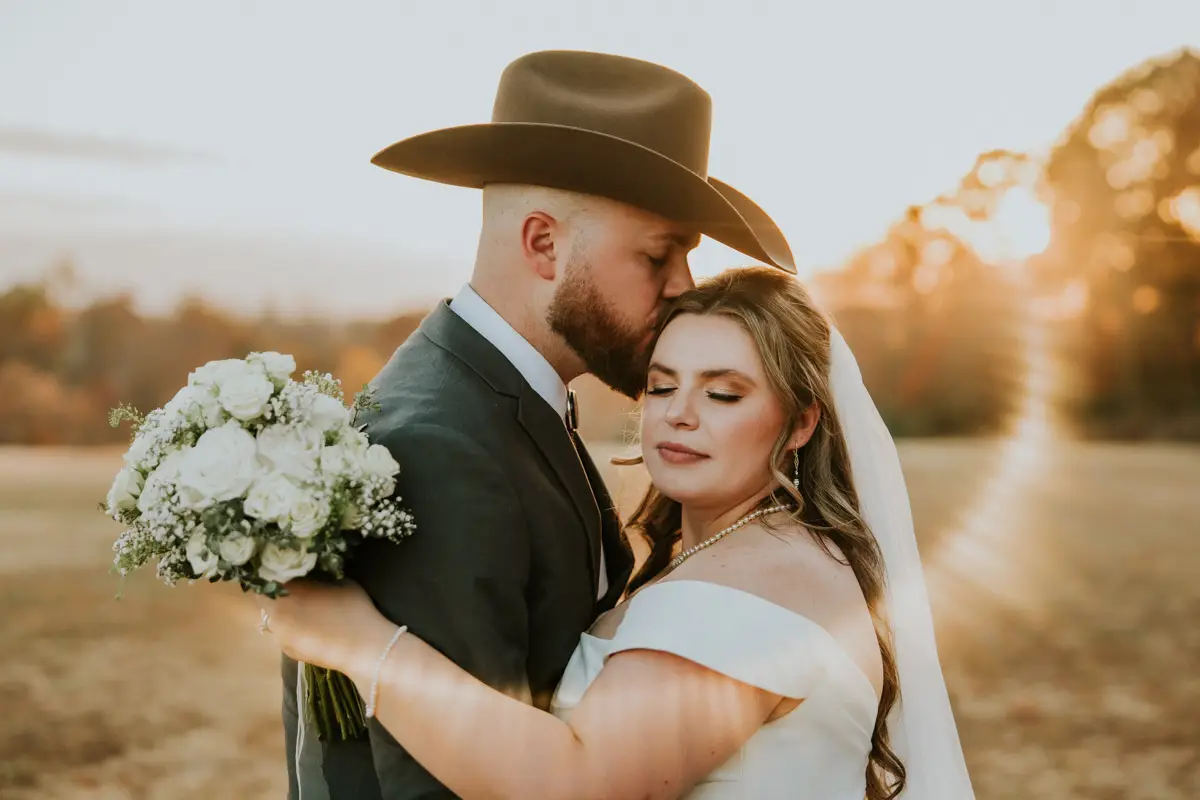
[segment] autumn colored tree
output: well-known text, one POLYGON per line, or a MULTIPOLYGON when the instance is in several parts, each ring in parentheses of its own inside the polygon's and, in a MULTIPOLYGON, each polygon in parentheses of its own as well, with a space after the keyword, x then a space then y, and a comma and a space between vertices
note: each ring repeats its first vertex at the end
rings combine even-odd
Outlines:
POLYGON ((1047 164, 1046 179, 1053 192, 1053 240, 1036 264, 1040 281, 1047 290, 1072 291, 1081 298, 1075 359, 1082 365, 1084 383, 1080 393, 1079 412, 1106 432, 1141 434, 1200 434, 1200 55, 1187 49, 1137 66, 1098 91, 1056 145, 1047 164))

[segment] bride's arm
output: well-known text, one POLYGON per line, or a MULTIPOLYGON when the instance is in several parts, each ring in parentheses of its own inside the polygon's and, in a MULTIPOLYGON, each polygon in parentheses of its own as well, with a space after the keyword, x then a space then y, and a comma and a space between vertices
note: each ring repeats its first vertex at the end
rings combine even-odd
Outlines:
MULTIPOLYGON (((465 798, 551 798, 559 800, 623 797, 675 798, 730 757, 762 723, 779 699, 674 656, 654 651, 633 651, 612 657, 567 723, 489 688, 414 636, 404 635, 381 669, 376 716, 382 724, 419 762, 452 791, 465 798)), ((386 629, 356 655, 350 674, 365 699, 370 691, 374 666, 393 629, 386 629)))
MULTIPOLYGON (((618 797, 675 798, 727 760, 759 728, 779 701, 777 697, 670 654, 647 650, 623 652, 611 657, 567 723, 483 684, 411 633, 401 636, 379 670, 376 717, 408 752, 455 794, 467 798, 582 800, 618 797)), ((368 699, 379 657, 397 629, 347 587, 297 587, 293 597, 265 606, 271 612, 270 626, 293 658, 345 672, 368 699)))

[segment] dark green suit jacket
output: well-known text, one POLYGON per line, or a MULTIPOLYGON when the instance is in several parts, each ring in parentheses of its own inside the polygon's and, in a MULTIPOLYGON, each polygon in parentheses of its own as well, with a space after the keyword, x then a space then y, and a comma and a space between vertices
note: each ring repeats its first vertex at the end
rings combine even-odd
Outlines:
MULTIPOLYGON (((629 578, 634 559, 607 491, 589 456, 556 413, 525 381, 516 368, 489 342, 441 302, 372 382, 381 410, 364 417, 371 442, 386 445, 400 464, 397 492, 416 519, 416 533, 400 545, 369 541, 354 556, 349 573, 367 589, 381 613, 410 630, 487 684, 546 708, 578 640, 600 613, 614 606, 629 578), (602 546, 608 573, 608 592, 597 601, 602 546)), ((316 743, 324 788, 330 800, 411 800, 454 796, 406 753, 377 721, 371 719, 369 741, 316 743)), ((283 658, 283 710, 291 799, 299 798, 295 752, 298 723, 295 662, 283 658)), ((311 795, 306 772, 305 797, 311 795)))

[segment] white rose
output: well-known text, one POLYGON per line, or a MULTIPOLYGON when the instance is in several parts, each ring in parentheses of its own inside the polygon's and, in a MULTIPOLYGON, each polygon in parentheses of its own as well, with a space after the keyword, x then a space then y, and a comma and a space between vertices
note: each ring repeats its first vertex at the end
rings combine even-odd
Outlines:
POLYGON ((218 549, 220 557, 234 566, 239 566, 246 563, 253 555, 256 549, 256 541, 249 536, 231 535, 221 541, 218 549))
POLYGON ((188 386, 192 387, 199 386, 217 386, 219 374, 230 366, 243 363, 237 359, 223 359, 209 362, 189 374, 188 386))
POLYGON ((215 502, 231 500, 245 493, 259 473, 255 438, 235 422, 231 421, 221 427, 209 430, 202 434, 195 446, 186 452, 180 467, 178 480, 182 504, 189 508, 203 508, 215 502))
POLYGON ((317 562, 317 553, 303 550, 284 547, 274 542, 269 542, 265 546, 260 556, 259 576, 265 580, 285 583, 294 578, 301 577, 311 572, 317 562))
POLYGON ((376 444, 369 447, 364 453, 361 459, 363 469, 368 475, 382 479, 384 483, 383 490, 384 496, 389 495, 395 490, 395 481, 394 476, 399 472, 399 466, 385 446, 376 444))
POLYGON ((269 378, 277 385, 281 386, 287 382, 295 370, 297 365, 293 356, 271 351, 254 354, 256 359, 261 362, 269 378))
POLYGON ((147 514, 152 508, 165 500, 178 478, 180 469, 187 451, 183 450, 175 450, 165 456, 158 466, 147 478, 137 502, 137 509, 143 514, 147 514))
POLYGON ((269 380, 261 367, 241 361, 236 361, 220 369, 217 375, 218 398, 222 407, 233 417, 243 422, 254 419, 262 414, 275 390, 274 384, 269 380))
POLYGON ((358 458, 364 454, 370 445, 367 435, 361 431, 354 428, 349 428, 343 432, 339 438, 341 444, 358 458))
POLYGON ((141 515, 149 514, 151 510, 162 502, 166 500, 169 492, 169 487, 163 483, 152 480, 147 480, 146 484, 137 501, 137 508, 141 515))
POLYGON ((116 476, 107 496, 107 513, 112 517, 118 510, 128 510, 136 507, 138 498, 144 486, 144 480, 140 472, 130 467, 124 467, 116 476))
POLYGON ((195 401, 198 391, 196 387, 186 385, 180 388, 174 396, 163 407, 164 411, 173 412, 182 412, 195 401))
POLYGON ((323 528, 328 519, 329 510, 326 505, 315 500, 310 496, 303 494, 299 494, 290 511, 289 516, 291 533, 299 538, 306 539, 310 538, 323 528))
POLYGON ((160 462, 148 480, 173 481, 177 480, 187 455, 191 452, 192 448, 175 448, 169 451, 160 462))
POLYGON ((283 473, 271 473, 260 477, 253 483, 247 495, 243 509, 247 515, 264 521, 277 522, 283 521, 301 496, 297 488, 283 473))
POLYGON ((191 386, 184 386, 176 394, 162 409, 170 416, 181 418, 189 424, 198 424, 203 422, 203 410, 199 402, 200 390, 191 386))
POLYGON ((328 395, 319 394, 312 400, 307 420, 310 424, 324 432, 334 431, 345 425, 349 419, 349 410, 338 400, 328 395))
POLYGON ((381 478, 392 478, 399 472, 399 465, 392 456, 389 450, 383 445, 376 444, 368 447, 364 454, 362 462, 365 470, 371 475, 381 478))
POLYGON ((224 413, 214 387, 206 385, 190 385, 182 388, 163 408, 170 415, 181 417, 188 425, 202 425, 209 428, 220 426, 224 421, 224 413))
POLYGON ((144 431, 135 436, 129 448, 122 458, 127 466, 144 470, 148 466, 147 461, 150 451, 155 443, 155 437, 151 431, 144 431))
POLYGON ((210 551, 207 545, 205 533, 201 531, 196 531, 190 536, 185 549, 187 558, 194 572, 201 578, 206 578, 216 573, 218 562, 218 556, 210 551))
POLYGON ((316 471, 323 441, 323 436, 321 432, 307 425, 272 425, 259 432, 257 439, 257 450, 260 463, 264 469, 285 474, 300 480, 309 480, 316 471))
POLYGON ((349 475, 358 472, 360 458, 343 443, 333 444, 321 448, 319 459, 320 472, 327 478, 333 478, 349 475))
POLYGON ((207 386, 199 390, 197 399, 199 404, 202 421, 208 429, 219 427, 227 421, 227 414, 220 401, 215 387, 207 386))

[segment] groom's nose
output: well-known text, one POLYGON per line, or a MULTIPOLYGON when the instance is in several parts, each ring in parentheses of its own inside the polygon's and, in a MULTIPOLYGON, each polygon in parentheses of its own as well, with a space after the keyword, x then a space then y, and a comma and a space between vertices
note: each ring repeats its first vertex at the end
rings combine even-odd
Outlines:
POLYGON ((695 287, 695 282, 690 271, 690 267, 684 258, 670 266, 671 271, 663 288, 663 298, 672 299, 695 287))

